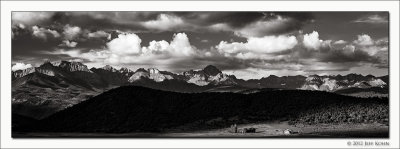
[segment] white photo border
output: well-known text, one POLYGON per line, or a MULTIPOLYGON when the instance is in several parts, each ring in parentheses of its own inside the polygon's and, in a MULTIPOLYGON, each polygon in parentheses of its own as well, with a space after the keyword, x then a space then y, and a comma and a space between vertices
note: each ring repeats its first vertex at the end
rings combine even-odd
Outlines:
MULTIPOLYGON (((1 1, 1 111, 1 148, 92 148, 186 148, 190 147, 201 148, 271 148, 341 148, 346 148, 353 147, 347 145, 347 141, 386 141, 391 144, 382 148, 399 148, 399 142, 399 58, 399 1, 1 1), (182 139, 173 138, 169 139, 82 139, 15 139, 11 138, 11 77, 10 73, 11 67, 11 11, 388 11, 390 17, 389 21, 390 25, 390 40, 389 44, 390 56, 390 126, 390 139, 384 139, 288 139, 284 138, 280 139, 259 138, 253 139, 231 139, 225 138, 221 139, 217 138, 203 139, 198 138, 182 139)), ((381 146, 372 146, 378 148, 381 146)))

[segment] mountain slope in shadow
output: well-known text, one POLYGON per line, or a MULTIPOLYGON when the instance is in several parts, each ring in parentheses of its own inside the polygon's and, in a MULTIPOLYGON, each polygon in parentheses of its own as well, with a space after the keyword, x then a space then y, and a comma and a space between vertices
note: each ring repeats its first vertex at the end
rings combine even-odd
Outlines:
MULTIPOLYGON (((363 105, 379 105, 388 108, 388 100, 377 98, 359 98, 339 95, 332 93, 316 91, 288 90, 270 90, 249 94, 227 93, 182 93, 163 91, 135 86, 123 86, 106 92, 76 105, 54 114, 28 129, 29 131, 44 132, 111 132, 115 133, 132 132, 161 132, 166 129, 180 126, 191 123, 198 122, 199 128, 211 128, 207 121, 218 118, 223 119, 231 119, 234 117, 239 120, 234 120, 227 124, 223 123, 214 125, 220 127, 226 127, 233 123, 244 123, 240 119, 245 119, 249 122, 253 122, 284 119, 295 120, 302 113, 309 111, 317 111, 324 108, 334 106, 346 107, 346 105, 362 104, 363 105)), ((383 116, 389 113, 378 113, 377 116, 383 116)), ((350 112, 359 112, 354 109, 350 109, 350 112)), ((358 115, 364 114, 361 111, 358 115)), ((371 106, 366 108, 370 110, 371 106)))

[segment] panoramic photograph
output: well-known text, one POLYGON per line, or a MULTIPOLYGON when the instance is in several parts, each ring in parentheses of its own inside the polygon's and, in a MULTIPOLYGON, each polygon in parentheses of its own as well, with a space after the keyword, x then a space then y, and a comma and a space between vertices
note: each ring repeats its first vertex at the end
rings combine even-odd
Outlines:
POLYGON ((11 16, 11 100, 11 134, 13 138, 389 138, 389 12, 335 12, 258 12, 254 11, 226 12, 216 11, 206 12, 134 11, 42 11, 12 11, 11 16))

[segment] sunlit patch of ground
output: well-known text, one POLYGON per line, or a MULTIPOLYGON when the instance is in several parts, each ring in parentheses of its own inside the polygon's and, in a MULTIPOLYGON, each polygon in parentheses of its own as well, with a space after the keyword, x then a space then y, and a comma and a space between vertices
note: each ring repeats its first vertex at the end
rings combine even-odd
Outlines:
POLYGON ((90 138, 95 137, 106 137, 104 138, 113 137, 122 138, 159 137, 166 138, 170 137, 179 138, 190 138, 197 137, 201 138, 208 137, 249 138, 255 137, 258 138, 262 137, 283 138, 333 138, 389 138, 389 127, 378 123, 366 124, 332 124, 304 125, 300 124, 294 125, 290 125, 286 122, 269 122, 271 123, 247 124, 243 124, 237 125, 239 130, 246 128, 256 128, 256 133, 231 133, 229 128, 205 130, 200 131, 180 132, 176 130, 170 132, 156 133, 13 133, 13 138, 19 138, 42 137, 48 138, 57 137, 86 137, 90 138), (284 134, 284 130, 288 129, 292 130, 292 134, 284 134))

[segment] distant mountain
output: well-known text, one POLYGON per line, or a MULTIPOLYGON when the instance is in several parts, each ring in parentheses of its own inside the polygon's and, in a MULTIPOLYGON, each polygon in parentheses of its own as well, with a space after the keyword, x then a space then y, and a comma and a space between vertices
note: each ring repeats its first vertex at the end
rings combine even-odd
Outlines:
POLYGON ((337 75, 339 76, 322 76, 314 75, 307 77, 304 84, 300 89, 309 90, 332 91, 336 91, 341 89, 352 88, 366 88, 377 87, 386 88, 384 87, 388 85, 384 81, 379 78, 375 77, 371 75, 364 76, 357 74, 348 74, 350 75, 343 76, 337 75))
POLYGON ((74 63, 63 61, 58 63, 53 63, 47 62, 35 68, 29 68, 25 70, 20 70, 13 72, 14 79, 12 82, 12 107, 13 113, 38 119, 48 116, 55 112, 71 106, 98 94, 109 88, 108 82, 103 81, 100 76, 87 69, 87 67, 81 63, 74 63))
POLYGON ((128 70, 122 69, 123 70, 118 70, 114 68, 109 65, 107 65, 101 68, 91 68, 90 71, 92 71, 94 74, 99 76, 102 82, 103 82, 109 86, 118 86, 125 85, 128 83, 127 81, 129 77, 129 76, 133 74, 133 72, 127 69, 128 70))
POLYGON ((24 70, 20 70, 13 72, 14 78, 13 84, 13 88, 19 86, 23 85, 28 84, 39 86, 46 86, 50 88, 65 88, 73 86, 79 88, 84 88, 90 90, 94 90, 99 88, 103 88, 108 85, 101 81, 100 77, 89 70, 86 66, 81 63, 72 63, 63 61, 60 65, 53 65, 51 62, 47 62, 35 68, 29 68, 24 70), (49 83, 52 81, 55 82, 63 86, 58 86, 53 83, 49 83), (36 75, 38 77, 32 77, 36 75), (39 78, 38 76, 43 76, 39 78))
POLYGON ((236 78, 234 75, 228 75, 224 73, 215 66, 209 65, 200 70, 190 70, 179 74, 166 71, 162 71, 155 68, 144 69, 140 68, 135 71, 125 68, 117 69, 109 65, 99 68, 89 68, 82 63, 78 62, 58 61, 56 62, 46 62, 38 67, 30 68, 22 70, 12 71, 13 108, 14 107, 13 111, 20 115, 37 118, 38 119, 43 118, 55 112, 85 100, 104 91, 121 86, 133 85, 168 91, 189 93, 194 92, 223 92, 252 93, 261 91, 266 88, 271 89, 289 89, 314 90, 332 92, 345 95, 358 96, 365 92, 366 97, 375 96, 386 96, 380 90, 379 94, 376 89, 368 90, 370 88, 380 88, 383 90, 388 90, 389 76, 376 77, 371 75, 365 76, 356 74, 329 76, 321 76, 315 75, 307 76, 284 76, 280 77, 272 75, 258 79, 245 80, 236 78), (351 88, 359 88, 365 90, 357 90, 351 88), (350 92, 354 90, 354 94, 350 92))
POLYGON ((79 62, 73 62, 62 61, 58 62, 47 62, 40 66, 40 67, 14 71, 12 72, 13 80, 20 78, 32 73, 39 73, 51 76, 55 76, 59 75, 76 79, 85 79, 84 82, 88 82, 89 86, 93 88, 103 88, 111 86, 117 86, 133 84, 136 82, 144 82, 142 80, 152 80, 156 82, 162 82, 168 80, 176 80, 182 82, 182 81, 200 86, 214 85, 215 86, 239 86, 247 88, 272 88, 293 89, 314 90, 329 91, 333 92, 340 89, 356 87, 357 88, 382 87, 383 89, 388 83, 388 76, 377 77, 370 75, 365 76, 358 74, 351 74, 344 76, 340 75, 332 76, 325 76, 311 75, 307 77, 298 75, 296 76, 284 76, 280 77, 272 75, 258 79, 254 79, 246 80, 238 79, 233 75, 227 75, 214 66, 210 65, 201 70, 194 70, 186 71, 181 74, 178 74, 166 71, 161 71, 155 68, 143 69, 145 68, 140 68, 135 71, 125 68, 118 70, 109 65, 107 65, 101 68, 94 68, 88 69, 87 66, 79 62), (70 76, 62 72, 68 72, 70 76))
POLYGON ((129 78, 128 82, 132 83, 145 78, 145 79, 149 79, 154 81, 157 82, 161 82, 165 80, 171 80, 175 78, 171 75, 170 75, 171 73, 160 71, 158 69, 154 68, 150 68, 146 70, 142 68, 140 69, 139 69, 129 78))
POLYGON ((382 119, 388 118, 388 99, 370 98, 365 99, 340 95, 328 92, 296 90, 265 90, 257 93, 249 94, 225 93, 181 93, 164 91, 135 86, 125 86, 110 90, 88 100, 82 102, 72 107, 56 113, 47 118, 43 119, 38 125, 33 125, 27 130, 38 132, 42 131, 55 132, 100 132, 104 133, 109 132, 115 133, 134 132, 162 132, 167 129, 174 128, 188 124, 192 124, 194 129, 227 127, 234 123, 246 123, 275 120, 287 119, 295 122, 316 123, 322 123, 328 120, 332 123, 355 122, 378 122, 382 119), (219 119, 219 121, 211 121, 214 119, 219 119), (352 114, 356 111, 357 115, 352 114), (374 111, 377 108, 382 109, 374 111), (334 108, 341 109, 338 111, 334 108), (311 113, 306 115, 303 113, 311 113), (326 110, 328 106, 330 109, 326 110))
POLYGON ((208 84, 217 85, 237 85, 236 78, 236 77, 224 74, 218 69, 215 66, 209 65, 204 68, 204 69, 196 71, 192 70, 184 72, 183 71, 183 76, 185 76, 185 81, 201 86, 210 85, 208 84))
POLYGON ((64 61, 61 61, 57 62, 53 62, 51 63, 52 65, 63 69, 67 71, 73 72, 76 71, 91 72, 86 65, 85 65, 80 62, 72 62, 64 61))

